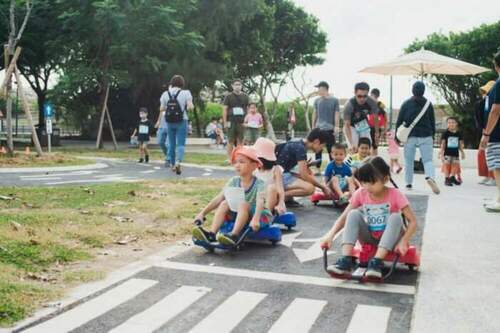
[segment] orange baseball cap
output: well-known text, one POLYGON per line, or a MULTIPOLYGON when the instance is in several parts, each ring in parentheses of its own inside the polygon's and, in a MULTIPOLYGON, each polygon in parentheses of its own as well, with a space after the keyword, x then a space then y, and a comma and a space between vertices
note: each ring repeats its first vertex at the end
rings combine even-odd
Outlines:
POLYGON ((242 155, 257 163, 260 168, 262 165, 262 163, 259 159, 256 151, 254 147, 250 146, 237 146, 233 151, 231 155, 231 163, 234 163, 237 155, 242 155))
POLYGON ((265 138, 261 137, 256 140, 256 141, 253 147, 256 151, 259 158, 262 158, 269 161, 275 161, 277 160, 275 152, 275 144, 272 140, 265 138))

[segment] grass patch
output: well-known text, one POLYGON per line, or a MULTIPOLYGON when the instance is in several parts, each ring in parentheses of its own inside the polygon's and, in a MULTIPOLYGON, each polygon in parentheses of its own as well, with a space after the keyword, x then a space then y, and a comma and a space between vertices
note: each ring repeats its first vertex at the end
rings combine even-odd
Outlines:
POLYGON ((113 262, 114 257, 102 257, 102 252, 129 253, 137 249, 146 248, 151 244, 159 244, 185 237, 191 230, 193 217, 223 186, 224 180, 208 180, 195 180, 157 181, 137 183, 117 183, 86 186, 69 186, 49 188, 30 188, 0 187, 0 193, 13 199, 7 200, 0 199, 0 294, 0 326, 7 326, 28 316, 38 307, 62 295, 67 288, 76 284, 103 278, 106 267, 93 266, 102 258, 103 262, 113 262), (115 243, 128 237, 135 240, 122 246, 115 243))
POLYGON ((5 154, 0 154, 0 168, 5 167, 5 168, 26 167, 44 167, 67 166, 74 166, 91 164, 95 163, 92 161, 80 159, 73 156, 59 153, 54 153, 50 154, 46 153, 41 157, 37 157, 35 153, 25 154, 20 152, 16 152, 13 157, 9 157, 5 154))
POLYGON ((188 152, 185 156, 185 162, 188 163, 203 165, 224 166, 230 166, 227 162, 227 155, 218 154, 198 153, 188 152))

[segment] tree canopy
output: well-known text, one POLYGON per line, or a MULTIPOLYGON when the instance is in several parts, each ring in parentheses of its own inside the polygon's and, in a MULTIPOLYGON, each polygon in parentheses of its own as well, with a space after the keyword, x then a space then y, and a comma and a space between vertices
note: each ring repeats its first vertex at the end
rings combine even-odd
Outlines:
POLYGON ((492 69, 491 71, 479 75, 473 76, 429 75, 429 81, 444 97, 450 106, 452 115, 458 118, 465 136, 466 145, 477 147, 477 143, 480 138, 480 131, 476 131, 474 120, 474 105, 479 99, 479 87, 491 80, 495 80, 498 76, 495 72, 492 63, 493 56, 498 50, 498 42, 500 38, 500 21, 493 24, 485 24, 466 32, 445 34, 439 33, 434 33, 421 40, 415 40, 404 50, 408 53, 424 48, 443 55, 456 58, 492 69))

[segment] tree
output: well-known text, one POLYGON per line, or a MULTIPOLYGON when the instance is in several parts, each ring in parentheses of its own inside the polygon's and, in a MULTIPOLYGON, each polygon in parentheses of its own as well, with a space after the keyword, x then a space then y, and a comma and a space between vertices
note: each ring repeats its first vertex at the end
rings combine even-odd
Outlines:
POLYGON ((266 0, 259 8, 259 13, 252 18, 244 26, 244 40, 234 40, 241 46, 231 53, 231 60, 234 65, 234 76, 243 78, 248 89, 259 97, 262 111, 266 120, 266 126, 269 136, 275 139, 271 121, 274 116, 267 111, 265 100, 268 90, 273 86, 279 87, 286 83, 286 75, 296 67, 321 64, 324 60, 321 56, 325 51, 327 41, 326 34, 320 30, 317 18, 307 13, 292 2, 287 0, 266 0))
POLYGON ((292 71, 290 75, 290 80, 296 92, 299 94, 298 103, 304 103, 306 128, 309 132, 311 129, 311 122, 309 112, 309 105, 311 98, 317 95, 317 92, 315 91, 308 93, 306 89, 311 86, 311 82, 307 82, 305 78, 305 73, 307 72, 303 68, 300 73, 300 82, 296 75, 296 71, 292 71))
MULTIPOLYGON (((423 40, 415 40, 404 51, 408 53, 424 48, 441 54, 483 66, 492 69, 492 58, 494 53, 498 51, 498 40, 500 40, 500 20, 496 23, 477 27, 467 32, 453 33, 447 35, 440 33, 434 33, 428 36, 423 40)), ((477 147, 481 133, 475 128, 474 115, 474 105, 480 99, 478 88, 489 80, 496 80, 497 74, 493 71, 474 76, 429 75, 429 81, 443 96, 451 107, 450 115, 457 117, 461 125, 466 145, 472 147, 477 147)))

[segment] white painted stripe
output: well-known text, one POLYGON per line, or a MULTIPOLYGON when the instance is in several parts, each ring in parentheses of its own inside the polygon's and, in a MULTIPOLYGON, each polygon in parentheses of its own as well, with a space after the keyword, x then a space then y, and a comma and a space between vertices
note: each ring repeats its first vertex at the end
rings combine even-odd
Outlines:
POLYGON ((95 178, 110 178, 119 177, 123 177, 123 174, 105 174, 103 175, 96 175, 95 178))
POLYGON ((202 176, 209 176, 212 174, 209 172, 205 172, 207 173, 203 173, 202 176))
POLYGON ((204 287, 186 286, 182 286, 146 310, 134 316, 122 324, 110 331, 109 333, 119 333, 152 332, 157 329, 176 316, 206 294, 212 290, 204 287))
POLYGON ((48 177, 34 177, 26 179, 22 178, 19 180, 24 181, 53 181, 62 179, 59 177, 50 177, 46 176, 48 177))
POLYGON ((85 165, 70 166, 56 167, 44 167, 22 168, 1 168, 0 173, 32 173, 49 172, 66 171, 89 170, 107 168, 109 165, 102 163, 95 163, 97 164, 85 165))
POLYGON ((189 332, 194 333, 219 332, 223 333, 229 332, 236 327, 241 320, 259 303, 267 296, 267 294, 241 291, 238 291, 225 301, 189 332))
POLYGON ((415 286, 400 285, 385 283, 365 283, 361 284, 357 282, 330 278, 325 278, 301 275, 295 275, 280 273, 261 271, 257 271, 224 267, 199 265, 195 264, 191 264, 169 261, 165 261, 154 266, 172 269, 200 272, 250 278, 283 282, 292 283, 296 283, 329 287, 363 290, 367 290, 381 292, 407 294, 411 295, 415 294, 415 286))
POLYGON ((391 310, 391 308, 387 307, 377 306, 361 305, 357 305, 353 315, 350 322, 346 333, 364 333, 368 332, 373 333, 385 333, 387 329, 388 322, 391 310))
POLYGON ((143 174, 148 174, 153 173, 156 171, 154 170, 148 170, 144 171, 139 172, 143 174))
POLYGON ((295 332, 293 333, 309 332, 314 323, 324 307, 328 303, 325 301, 311 299, 297 298, 291 303, 271 328, 268 333, 284 333, 295 332))
POLYGON ((154 167, 155 170, 160 170, 162 168, 160 167, 154 167))
POLYGON ((92 320, 108 311, 133 298, 142 292, 158 283, 157 281, 144 279, 131 279, 108 291, 103 294, 92 299, 45 322, 26 330, 25 332, 33 333, 37 332, 41 333, 52 332, 50 333, 66 332, 70 331, 92 320))
POLYGON ((94 173, 94 171, 89 171, 78 171, 63 173, 53 173, 36 175, 20 176, 22 178, 28 178, 47 177, 59 177, 68 176, 85 175, 89 175, 94 173))

